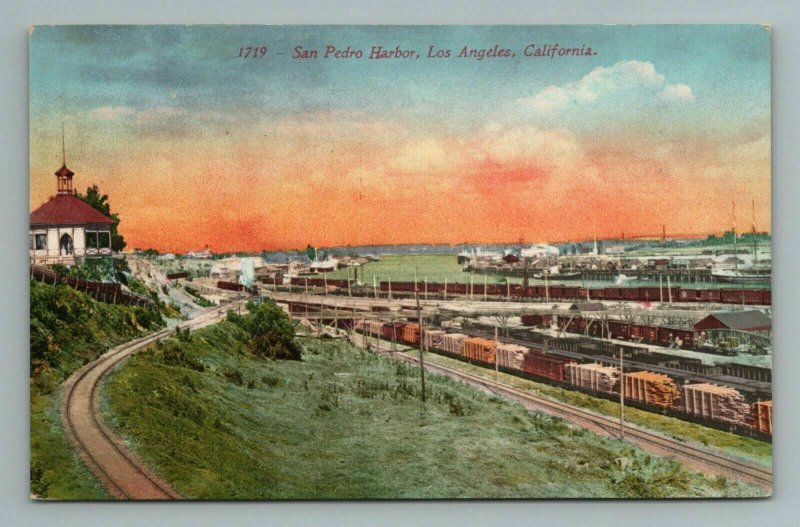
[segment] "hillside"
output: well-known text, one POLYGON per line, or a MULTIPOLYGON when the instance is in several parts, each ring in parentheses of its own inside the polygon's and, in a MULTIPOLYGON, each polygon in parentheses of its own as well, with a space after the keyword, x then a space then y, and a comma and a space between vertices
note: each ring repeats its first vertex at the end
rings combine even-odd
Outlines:
POLYGON ((106 499, 107 494, 70 448, 61 426, 59 410, 61 392, 59 386, 72 372, 99 356, 109 348, 159 328, 165 323, 160 313, 143 308, 101 303, 64 285, 56 286, 30 281, 30 359, 31 493, 41 498, 86 499, 106 499))
POLYGON ((113 374, 105 385, 103 409, 111 426, 126 439, 137 454, 186 497, 207 499, 410 498, 442 498, 755 496, 761 493, 759 489, 691 472, 672 461, 645 454, 626 443, 600 437, 555 418, 532 412, 441 376, 428 377, 428 403, 419 402, 417 370, 341 342, 302 338, 302 361, 269 361, 251 355, 247 332, 230 320, 180 340, 171 339, 138 355, 113 374))

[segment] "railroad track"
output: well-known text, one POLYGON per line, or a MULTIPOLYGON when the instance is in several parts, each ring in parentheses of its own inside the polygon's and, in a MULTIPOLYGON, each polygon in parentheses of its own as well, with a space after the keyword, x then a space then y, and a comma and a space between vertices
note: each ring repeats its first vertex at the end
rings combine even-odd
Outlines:
MULTIPOLYGON (((157 341, 173 334, 173 329, 166 329, 114 348, 74 373, 65 383, 65 393, 62 400, 61 415, 62 423, 71 443, 81 458, 115 498, 122 499, 151 500, 173 500, 183 498, 165 482, 145 466, 127 447, 122 439, 111 431, 103 422, 100 416, 100 387, 104 379, 112 369, 131 355, 157 341)), ((218 322, 234 304, 225 304, 205 311, 193 319, 180 325, 193 331, 218 322)))
MULTIPOLYGON (((680 441, 668 438, 631 425, 625 424, 625 439, 649 451, 668 456, 695 467, 704 472, 716 474, 757 485, 768 490, 772 489, 773 473, 768 469, 723 456, 680 441)), ((580 426, 605 430, 608 435, 619 437, 619 423, 618 419, 600 415, 525 391, 503 383, 497 383, 484 377, 432 362, 424 362, 426 369, 479 387, 486 391, 503 396, 521 403, 527 407, 534 407, 552 415, 562 417, 580 426)), ((370 343, 359 334, 356 344, 409 363, 419 364, 419 358, 402 351, 394 351, 379 344, 370 343)))

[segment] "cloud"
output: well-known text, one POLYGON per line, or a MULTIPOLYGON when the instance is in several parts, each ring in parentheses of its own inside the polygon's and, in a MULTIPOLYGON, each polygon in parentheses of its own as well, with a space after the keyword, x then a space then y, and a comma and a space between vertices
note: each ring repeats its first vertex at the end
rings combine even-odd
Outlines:
POLYGON ((165 120, 185 115, 187 112, 184 108, 176 107, 169 107, 165 106, 163 107, 156 107, 143 110, 136 112, 136 120, 141 123, 159 121, 165 120))
POLYGON ((664 101, 673 101, 694 102, 695 98, 690 87, 684 84, 678 84, 674 85, 667 85, 659 95, 660 99, 664 101))
POLYGON ((177 117, 182 116, 188 113, 185 108, 164 106, 160 107, 148 108, 139 110, 129 106, 106 106, 96 108, 90 111, 90 115, 96 119, 112 121, 131 117, 140 123, 157 122, 177 117))
POLYGON ((92 117, 104 120, 115 120, 120 117, 132 115, 137 112, 134 108, 126 106, 106 106, 104 107, 99 107, 90 111, 92 117))
POLYGON ((570 82, 560 86, 550 85, 532 96, 518 99, 519 103, 545 115, 552 115, 571 107, 593 107, 614 106, 649 103, 659 100, 667 102, 690 102, 694 100, 690 87, 683 84, 665 85, 665 76, 657 72, 655 67, 651 62, 637 61, 618 62, 610 67, 597 67, 578 81, 570 82))

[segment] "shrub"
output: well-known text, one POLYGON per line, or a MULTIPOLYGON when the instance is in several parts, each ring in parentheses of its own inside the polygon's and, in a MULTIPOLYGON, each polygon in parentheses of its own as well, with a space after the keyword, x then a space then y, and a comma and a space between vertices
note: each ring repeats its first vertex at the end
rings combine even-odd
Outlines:
POLYGON ((228 320, 245 330, 249 336, 248 344, 252 353, 262 358, 277 359, 300 360, 301 356, 301 349, 294 340, 295 336, 294 325, 286 314, 274 302, 266 302, 255 304, 251 302, 247 305, 248 313, 245 317, 232 312, 228 312, 228 320))

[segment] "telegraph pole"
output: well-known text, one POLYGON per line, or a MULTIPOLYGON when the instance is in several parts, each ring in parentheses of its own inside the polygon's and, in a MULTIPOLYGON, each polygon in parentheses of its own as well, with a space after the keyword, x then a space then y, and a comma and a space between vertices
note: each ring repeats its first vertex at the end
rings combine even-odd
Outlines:
POLYGON ((625 439, 624 418, 624 408, 625 386, 624 378, 623 355, 623 349, 621 346, 619 349, 619 358, 620 380, 620 433, 621 439, 625 439))
POLYGON ((419 356, 421 387, 421 397, 423 402, 426 401, 425 376, 424 371, 423 345, 424 341, 424 336, 420 304, 418 291, 415 291, 417 315, 419 327, 419 335, 420 339, 419 344, 419 356))
POLYGON ((498 326, 495 326, 495 358, 495 381, 496 389, 499 388, 499 347, 498 330, 498 326))

